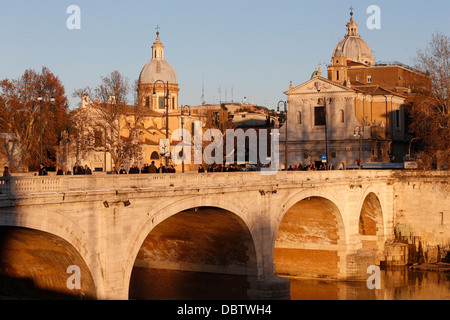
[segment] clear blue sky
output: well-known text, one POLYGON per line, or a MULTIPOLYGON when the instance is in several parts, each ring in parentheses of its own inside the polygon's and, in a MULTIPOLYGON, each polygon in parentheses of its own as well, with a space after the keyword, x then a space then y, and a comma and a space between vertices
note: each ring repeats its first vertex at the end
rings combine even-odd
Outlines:
POLYGON ((27 68, 39 71, 44 65, 59 77, 66 89, 71 108, 75 108, 77 102, 72 96, 73 90, 89 86, 94 87, 100 83, 100 78, 117 69, 133 83, 137 79, 142 68, 151 59, 151 46, 155 38, 155 26, 160 25, 160 37, 165 47, 165 57, 174 67, 178 77, 180 91, 179 104, 200 105, 203 79, 206 103, 217 103, 219 99, 241 101, 246 96, 248 101, 274 108, 279 100, 284 99, 291 80, 295 86, 309 79, 318 63, 329 64, 335 44, 345 36, 345 26, 349 19, 349 7, 353 6, 360 35, 373 49, 376 61, 398 61, 411 65, 418 49, 426 46, 434 32, 439 31, 450 36, 450 1, 382 0, 319 0, 313 1, 291 0, 229 0, 225 1, 207 0, 172 0, 156 1, 132 0, 128 1, 84 0, 0 0, 0 27, 2 31, 0 50, 0 79, 20 77, 27 68), (65 24, 70 15, 66 12, 69 5, 78 5, 81 10, 81 30, 69 30, 65 24), (381 30, 369 30, 365 23, 370 15, 365 11, 372 4, 381 8, 381 30))

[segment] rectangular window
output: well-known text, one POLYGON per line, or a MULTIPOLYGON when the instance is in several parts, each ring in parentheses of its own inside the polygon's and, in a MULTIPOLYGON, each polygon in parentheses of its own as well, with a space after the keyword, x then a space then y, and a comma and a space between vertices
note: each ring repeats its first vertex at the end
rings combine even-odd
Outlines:
POLYGON ((159 109, 163 109, 165 108, 164 103, 164 97, 159 97, 159 101, 158 106, 159 109))
POLYGON ((326 118, 325 111, 325 107, 321 106, 317 106, 319 107, 315 107, 314 112, 314 123, 317 127, 318 126, 326 125, 326 118))
POLYGON ((372 77, 371 76, 367 76, 367 83, 372 83, 372 77))

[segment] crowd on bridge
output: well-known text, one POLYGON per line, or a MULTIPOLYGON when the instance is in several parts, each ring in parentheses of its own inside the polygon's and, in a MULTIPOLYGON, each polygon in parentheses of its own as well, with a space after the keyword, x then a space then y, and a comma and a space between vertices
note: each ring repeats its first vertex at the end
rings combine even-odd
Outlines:
MULTIPOLYGON (((112 169, 111 174, 140 174, 163 173, 176 173, 175 165, 168 165, 167 167, 160 163, 158 168, 155 164, 155 160, 149 164, 145 163, 140 169, 135 162, 128 170, 122 164, 118 171, 114 166, 112 169)), ((200 164, 197 171, 198 173, 209 172, 231 172, 254 171, 259 171, 260 167, 252 166, 245 168, 241 166, 233 164, 229 165, 215 164, 203 167, 205 166, 200 164)), ((77 161, 71 171, 68 167, 64 171, 61 166, 58 166, 56 175, 92 175, 92 171, 87 164, 83 166, 79 165, 77 161)), ((314 164, 304 165, 300 164, 288 167, 287 171, 309 171, 332 170, 334 169, 331 163, 327 168, 325 164, 321 165, 318 167, 314 164)), ((44 176, 48 176, 47 168, 41 163, 39 168, 35 173, 35 175, 44 176)), ((8 166, 4 167, 3 177, 11 176, 8 166)))
POLYGON ((299 164, 294 166, 290 165, 287 170, 290 171, 312 171, 329 170, 333 170, 333 165, 330 163, 327 169, 326 164, 321 164, 318 168, 315 164, 311 164, 303 166, 300 162, 299 164))

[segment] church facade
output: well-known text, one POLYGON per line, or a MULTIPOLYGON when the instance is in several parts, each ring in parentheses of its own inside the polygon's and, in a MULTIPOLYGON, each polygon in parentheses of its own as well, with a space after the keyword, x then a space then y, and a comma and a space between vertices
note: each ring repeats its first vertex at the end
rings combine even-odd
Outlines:
POLYGON ((405 113, 409 103, 408 98, 414 78, 421 75, 412 70, 400 65, 389 66, 376 64, 369 46, 359 35, 358 25, 354 20, 352 11, 350 20, 346 26, 346 35, 336 46, 332 54, 331 63, 327 69, 327 78, 323 77, 320 67, 313 74, 310 80, 295 87, 291 84, 286 92, 288 105, 287 130, 286 138, 286 123, 280 129, 280 163, 284 163, 286 167, 298 165, 306 166, 311 164, 317 167, 326 164, 334 169, 346 169, 350 166, 375 162, 402 162, 410 139, 407 133, 407 119, 405 113))
MULTIPOLYGON (((139 127, 139 140, 141 148, 140 157, 130 157, 124 161, 124 167, 128 169, 135 163, 140 169, 144 164, 150 164, 153 160, 156 166, 162 165, 175 166, 177 171, 181 171, 182 166, 171 161, 171 149, 181 141, 172 140, 172 133, 183 126, 185 129, 193 127, 193 122, 201 119, 197 112, 190 113, 189 110, 183 110, 178 104, 178 95, 179 91, 177 75, 174 69, 164 56, 164 47, 160 39, 158 31, 156 39, 152 45, 151 58, 144 66, 139 74, 137 92, 137 105, 118 105, 118 111, 120 115, 120 139, 128 139, 130 134, 128 125, 135 122, 138 115, 139 121, 133 125, 139 127)), ((114 166, 111 156, 106 150, 105 143, 105 133, 99 132, 95 135, 96 128, 89 128, 89 123, 94 122, 87 119, 93 115, 92 108, 96 108, 95 104, 106 105, 110 102, 99 102, 86 94, 81 98, 80 106, 75 112, 79 114, 86 114, 86 117, 77 117, 87 120, 77 125, 84 127, 85 136, 95 136, 99 142, 93 143, 91 147, 87 146, 81 150, 77 146, 88 143, 64 140, 60 147, 58 163, 70 168, 77 162, 90 167, 94 171, 111 171, 114 166)))

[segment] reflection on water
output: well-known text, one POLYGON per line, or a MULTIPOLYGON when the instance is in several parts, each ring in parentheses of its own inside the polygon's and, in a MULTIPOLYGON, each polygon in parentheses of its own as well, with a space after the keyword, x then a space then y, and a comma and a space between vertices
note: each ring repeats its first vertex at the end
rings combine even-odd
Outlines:
POLYGON ((406 267, 401 269, 391 270, 381 270, 381 289, 368 289, 366 281, 352 281, 348 282, 306 279, 291 279, 291 299, 294 300, 450 300, 450 273, 428 271, 413 271, 406 267))

